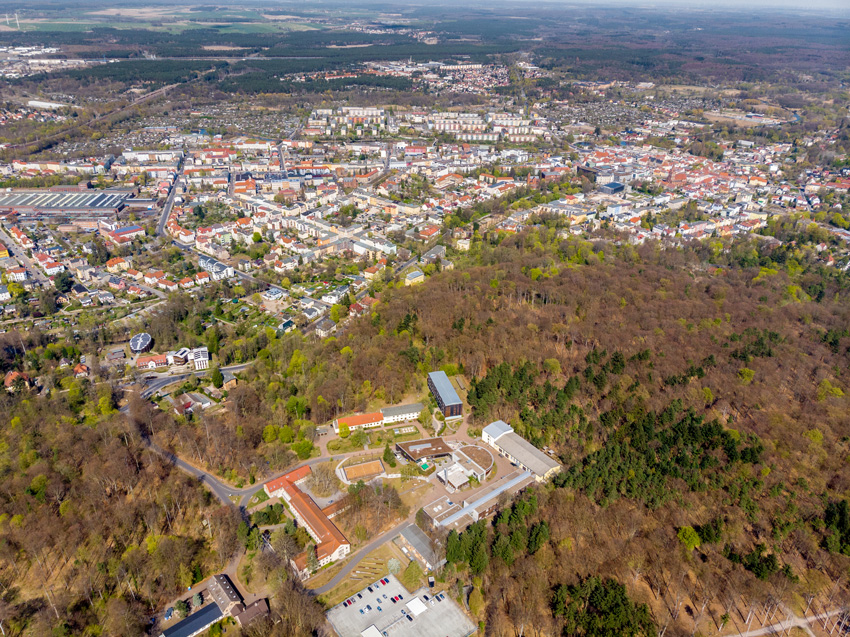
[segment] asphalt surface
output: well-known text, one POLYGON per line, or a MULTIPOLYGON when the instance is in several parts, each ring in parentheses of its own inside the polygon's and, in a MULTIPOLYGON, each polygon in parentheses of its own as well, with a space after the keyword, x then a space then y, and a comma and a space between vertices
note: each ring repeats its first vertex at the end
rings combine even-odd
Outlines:
POLYGON ((357 551, 346 558, 348 561, 340 572, 326 584, 315 589, 307 589, 308 593, 315 596, 327 593, 343 581, 360 562, 363 558, 386 542, 395 537, 403 529, 410 525, 415 520, 415 514, 409 517, 399 524, 383 534, 377 537, 368 544, 362 547, 357 551))
POLYGON ((156 235, 162 235, 169 216, 173 207, 178 186, 181 180, 183 173, 183 166, 181 162, 174 182, 170 190, 159 221, 156 230, 156 235))
POLYGON ((40 283, 45 283, 49 280, 42 271, 34 265, 31 259, 27 257, 25 252, 13 239, 6 231, 5 228, 0 227, 0 238, 9 250, 10 254, 17 258, 26 268, 30 276, 40 283))

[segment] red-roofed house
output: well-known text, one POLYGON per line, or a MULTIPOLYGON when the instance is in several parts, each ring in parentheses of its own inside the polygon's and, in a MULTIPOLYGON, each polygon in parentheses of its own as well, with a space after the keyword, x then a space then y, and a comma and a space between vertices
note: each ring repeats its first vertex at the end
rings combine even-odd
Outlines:
POLYGON ((122 270, 128 270, 129 264, 124 258, 120 257, 114 257, 106 262, 106 270, 112 273, 116 273, 122 270))
POLYGON ((333 423, 334 429, 338 432, 340 426, 347 425, 351 431, 360 428, 364 428, 379 427, 383 425, 383 414, 379 412, 368 413, 350 416, 335 419, 333 423))
POLYGON ((168 367, 167 355, 162 355, 155 355, 140 357, 136 361, 136 367, 139 369, 155 369, 161 367, 168 367))
POLYGON ((22 384, 23 387, 27 388, 31 387, 31 381, 28 375, 24 373, 16 371, 9 371, 4 378, 4 386, 9 393, 13 393, 16 389, 16 384, 22 384))
MULTIPOLYGON (((304 466, 264 485, 264 490, 269 497, 282 497, 288 504, 300 526, 304 527, 316 543, 316 558, 320 567, 343 558, 350 552, 350 544, 345 537, 322 510, 316 504, 311 497, 302 491, 297 485, 311 475, 310 466, 304 466)), ((301 578, 305 579, 311 575, 307 551, 306 551, 290 561, 301 578)))

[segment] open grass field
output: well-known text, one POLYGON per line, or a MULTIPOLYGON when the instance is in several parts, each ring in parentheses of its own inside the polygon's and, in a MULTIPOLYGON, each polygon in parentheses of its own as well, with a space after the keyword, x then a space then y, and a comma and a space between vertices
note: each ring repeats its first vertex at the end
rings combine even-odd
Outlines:
POLYGON ((21 31, 54 32, 87 32, 97 28, 109 28, 121 30, 141 29, 162 32, 175 33, 195 29, 213 29, 223 34, 270 34, 309 30, 322 27, 307 22, 281 18, 270 19, 257 12, 236 10, 195 12, 190 10, 159 7, 121 7, 89 12, 81 17, 73 15, 20 20, 21 31))

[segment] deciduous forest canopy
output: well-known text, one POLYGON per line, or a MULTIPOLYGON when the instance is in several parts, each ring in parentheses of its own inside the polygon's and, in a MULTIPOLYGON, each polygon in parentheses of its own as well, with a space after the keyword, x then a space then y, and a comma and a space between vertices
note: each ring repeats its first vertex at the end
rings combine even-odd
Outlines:
MULTIPOLYGON (((131 635, 140 629, 143 612, 224 564, 239 540, 238 517, 143 447, 140 431, 221 474, 244 480, 294 464, 315 436, 315 427, 342 413, 363 409, 376 397, 390 404, 424 388, 424 373, 441 368, 464 373, 470 380, 468 399, 475 428, 501 417, 535 445, 554 449, 565 469, 550 486, 535 489, 491 520, 445 538, 450 572, 480 578, 488 627, 505 636, 524 623, 562 634, 647 634, 668 624, 674 634, 689 633, 693 615, 730 607, 732 595, 755 603, 778 590, 812 593, 846 585, 850 538, 847 493, 848 278, 818 264, 812 254, 787 242, 780 248, 761 241, 710 241, 684 250, 559 238, 556 230, 543 226, 515 235, 494 234, 476 242, 455 270, 438 273, 423 286, 387 288, 371 314, 351 322, 344 334, 322 340, 263 332, 239 342, 257 360, 230 396, 227 413, 186 420, 135 401, 127 417, 115 411, 119 390, 78 381, 67 390, 39 396, 22 392, 0 398, 11 421, 2 433, 2 582, 14 590, 2 612, 19 626, 54 626, 54 604, 71 634, 97 623, 131 635), (606 628, 612 607, 626 623, 606 628)), ((165 308, 162 326, 191 334, 192 312, 165 308)), ((4 371, 23 355, 16 334, 5 334, 1 351, 4 371)), ((52 348, 36 334, 20 335, 31 353, 52 348)), ((784 237, 808 231, 802 221, 771 229, 784 237)))

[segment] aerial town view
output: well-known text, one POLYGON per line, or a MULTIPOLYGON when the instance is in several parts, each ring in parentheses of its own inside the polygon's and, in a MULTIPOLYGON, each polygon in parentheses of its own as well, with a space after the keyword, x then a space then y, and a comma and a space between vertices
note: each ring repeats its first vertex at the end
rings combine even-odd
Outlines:
POLYGON ((7 0, 0 12, 0 528, 0 633, 4 637, 239 637, 850 636, 850 208, 850 6, 843 0, 727 2, 667 1, 441 3, 319 0, 190 5, 7 0))

